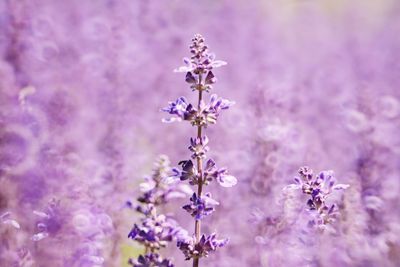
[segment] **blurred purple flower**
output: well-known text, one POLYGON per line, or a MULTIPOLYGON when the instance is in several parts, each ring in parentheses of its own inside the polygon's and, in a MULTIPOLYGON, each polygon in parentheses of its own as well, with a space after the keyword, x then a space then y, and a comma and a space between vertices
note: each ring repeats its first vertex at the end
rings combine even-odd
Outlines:
POLYGON ((345 190, 350 186, 346 184, 339 184, 335 185, 335 181, 333 175, 333 171, 323 171, 313 177, 313 172, 310 168, 305 166, 300 168, 299 171, 300 177, 295 177, 295 184, 289 185, 288 188, 293 189, 301 189, 303 193, 312 196, 307 202, 308 210, 312 218, 309 223, 309 225, 324 228, 328 224, 332 223, 339 214, 337 205, 335 204, 328 206, 326 200, 333 190, 345 190))
MULTIPOLYGON (((169 199, 178 198, 182 198, 190 195, 192 191, 190 187, 186 185, 178 183, 171 178, 174 176, 174 172, 170 166, 170 162, 167 156, 161 154, 158 158, 154 166, 153 173, 150 177, 146 177, 144 182, 139 185, 140 189, 143 194, 138 197, 137 201, 144 204, 152 204, 156 206, 167 203, 169 199)), ((138 211, 142 211, 143 207, 139 205, 137 208, 138 211)))
POLYGON ((206 161, 206 165, 204 171, 204 183, 207 184, 212 181, 214 180, 218 182, 222 187, 231 187, 236 185, 237 184, 237 180, 234 176, 230 175, 227 175, 228 171, 226 168, 222 168, 218 169, 214 160, 210 159, 206 161))
MULTIPOLYGON (((134 266, 172 266, 171 262, 167 259, 163 259, 155 252, 166 246, 170 242, 180 236, 184 230, 178 226, 176 222, 170 218, 162 214, 157 214, 157 208, 167 203, 172 198, 181 197, 185 197, 187 193, 193 192, 187 185, 183 185, 171 179, 172 171, 168 157, 164 155, 160 155, 154 164, 153 172, 151 176, 146 178, 144 183, 140 183, 140 188, 143 193, 136 199, 140 204, 135 209, 144 216, 140 221, 140 224, 134 224, 128 235, 128 237, 142 244, 145 248, 146 253, 151 250, 152 254, 140 255, 137 260, 130 260, 130 264, 134 266)), ((130 207, 134 205, 130 202, 128 202, 130 207)))
POLYGON ((137 260, 134 260, 130 259, 128 263, 134 267, 175 267, 169 259, 163 259, 159 254, 155 253, 148 253, 144 255, 140 255, 137 260))
MULTIPOLYGON (((151 249, 159 249, 166 246, 168 242, 173 241, 174 237, 178 230, 176 228, 176 223, 164 215, 158 215, 152 214, 152 216, 149 216, 143 220, 142 219, 141 225, 135 224, 132 229, 128 235, 128 237, 142 244, 151 249)), ((153 213, 155 212, 153 207, 153 213)))

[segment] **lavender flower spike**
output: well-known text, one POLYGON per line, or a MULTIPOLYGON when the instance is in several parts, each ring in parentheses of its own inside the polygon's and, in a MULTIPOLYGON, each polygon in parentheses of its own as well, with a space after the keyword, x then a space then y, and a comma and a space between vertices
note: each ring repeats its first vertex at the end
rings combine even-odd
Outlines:
POLYGON ((174 102, 170 102, 168 107, 162 110, 176 117, 162 120, 166 122, 187 120, 192 126, 196 127, 197 136, 190 138, 190 145, 188 148, 192 154, 191 159, 179 161, 182 170, 174 169, 175 177, 182 181, 188 181, 190 185, 197 186, 197 193, 194 193, 190 199, 190 203, 182 207, 195 219, 195 232, 193 238, 179 239, 178 246, 185 256, 187 260, 193 259, 193 267, 198 267, 200 258, 208 256, 209 252, 215 251, 217 247, 221 247, 225 245, 228 240, 215 240, 215 234, 208 236, 201 234, 201 219, 209 215, 215 210, 214 206, 220 204, 212 198, 209 193, 203 194, 203 187, 214 181, 218 182, 222 187, 231 187, 237 184, 237 179, 233 176, 227 174, 227 168, 218 169, 214 160, 208 160, 205 167, 203 167, 203 162, 209 149, 208 144, 209 140, 203 132, 209 125, 216 124, 218 118, 222 110, 228 110, 235 102, 218 97, 215 93, 211 96, 208 104, 203 100, 203 92, 209 92, 213 87, 211 86, 217 82, 213 69, 227 64, 224 61, 216 60, 214 54, 208 52, 208 47, 205 43, 204 39, 200 34, 196 34, 192 40, 190 47, 191 58, 184 58, 185 66, 180 67, 174 72, 186 72, 185 81, 190 85, 190 89, 198 92, 198 97, 197 106, 187 103, 186 99, 182 97, 174 102))

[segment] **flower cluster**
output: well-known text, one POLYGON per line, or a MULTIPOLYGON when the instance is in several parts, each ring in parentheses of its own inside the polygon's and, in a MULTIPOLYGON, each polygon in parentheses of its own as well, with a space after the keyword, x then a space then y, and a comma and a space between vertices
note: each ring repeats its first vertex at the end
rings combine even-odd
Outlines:
POLYGON ((207 193, 200 197, 197 196, 195 192, 190 199, 191 203, 184 206, 182 208, 192 215, 196 220, 199 220, 210 214, 215 210, 214 206, 219 205, 219 203, 213 199, 211 197, 211 193, 207 193))
MULTIPOLYGON (((205 166, 202 176, 203 176, 202 180, 202 184, 207 185, 214 180, 219 183, 220 186, 225 187, 231 187, 237 184, 237 179, 233 176, 228 174, 228 170, 225 168, 218 168, 214 160, 212 159, 208 159, 205 166)), ((183 160, 185 161, 180 161, 178 165, 181 165, 181 170, 174 168, 173 170, 174 174, 173 176, 178 178, 182 181, 189 180, 189 184, 194 185, 198 185, 199 183, 200 174, 195 167, 192 160, 183 160)))
POLYGON ((195 258, 208 257, 209 253, 215 251, 219 247, 223 247, 228 241, 228 239, 216 239, 216 234, 214 233, 208 236, 203 234, 200 239, 200 241, 196 243, 196 238, 193 237, 185 239, 179 240, 177 245, 184 255, 186 260, 189 260, 195 258))
POLYGON ((192 138, 190 140, 190 144, 191 144, 188 149, 193 153, 192 156, 193 159, 200 157, 200 158, 204 158, 209 149, 209 148, 207 145, 209 141, 208 137, 205 134, 203 137, 199 138, 200 137, 192 138))
POLYGON ((180 97, 174 102, 169 102, 169 106, 161 110, 175 116, 162 121, 166 122, 181 121, 189 121, 191 125, 197 127, 197 136, 190 139, 190 145, 188 148, 192 154, 191 159, 179 161, 180 169, 173 169, 175 180, 186 181, 190 182, 188 184, 197 186, 197 193, 194 193, 190 199, 190 203, 182 207, 195 219, 195 233, 193 238, 187 238, 179 241, 178 246, 184 254, 187 260, 193 259, 193 266, 198 267, 200 257, 207 257, 210 251, 215 251, 217 247, 223 246, 227 243, 227 239, 217 241, 215 233, 209 236, 201 235, 201 228, 200 221, 215 210, 215 206, 219 204, 216 200, 212 199, 210 193, 203 194, 203 186, 207 185, 214 180, 224 187, 233 187, 237 182, 236 177, 226 174, 228 173, 226 168, 217 169, 215 161, 210 158, 203 167, 203 162, 209 149, 208 144, 209 138, 201 132, 211 124, 216 124, 218 118, 222 110, 228 109, 235 103, 219 97, 215 94, 212 94, 207 105, 203 99, 203 92, 208 92, 213 88, 210 86, 216 82, 216 78, 212 70, 226 64, 224 61, 216 60, 214 55, 208 52, 208 48, 201 35, 196 34, 192 40, 190 47, 191 58, 184 58, 185 65, 175 70, 177 72, 186 72, 185 81, 190 84, 190 88, 194 91, 198 91, 198 102, 196 106, 188 102, 185 97, 180 97))
POLYGON ((225 168, 217 168, 215 161, 211 159, 209 159, 206 163, 206 165, 204 171, 204 183, 207 184, 213 180, 217 181, 221 187, 231 187, 237 184, 237 180, 234 176, 230 175, 228 175, 228 170, 225 168))
POLYGON ((200 82, 200 80, 192 74, 198 75, 207 74, 206 78, 204 82, 207 84, 212 84, 216 82, 216 79, 212 72, 212 69, 228 64, 224 61, 220 60, 215 60, 215 56, 213 53, 209 53, 208 48, 203 37, 199 34, 196 34, 192 40, 192 44, 189 46, 191 55, 190 59, 188 58, 184 58, 183 61, 185 65, 175 69, 175 72, 187 72, 186 78, 186 82, 195 84, 200 82))
MULTIPOLYGON (((185 234, 184 230, 180 228, 174 220, 162 214, 157 214, 157 206, 165 204, 172 198, 182 197, 192 193, 191 189, 187 186, 175 183, 170 179, 171 173, 170 163, 168 157, 161 155, 157 160, 151 176, 146 178, 144 183, 140 184, 140 188, 143 194, 136 199, 140 204, 136 206, 136 210, 144 216, 141 220, 140 224, 135 223, 127 237, 130 238, 142 244, 145 248, 145 255, 140 255, 136 260, 130 259, 129 263, 135 267, 151 267, 155 266, 172 267, 173 265, 169 259, 164 259, 156 252, 178 237, 185 234)), ((128 206, 133 206, 130 201, 128 206)))
POLYGON ((323 228, 334 221, 339 214, 337 205, 335 203, 330 205, 326 203, 327 197, 331 194, 333 190, 345 190, 350 186, 346 184, 335 184, 335 180, 333 176, 333 171, 323 171, 314 176, 311 168, 305 166, 299 169, 300 177, 295 177, 295 184, 290 185, 290 188, 295 189, 301 189, 304 194, 311 195, 307 202, 308 209, 312 217, 309 223, 312 226, 323 228))
POLYGON ((184 96, 180 97, 174 102, 172 101, 168 103, 168 107, 161 110, 175 116, 167 119, 163 119, 163 122, 172 122, 185 120, 190 122, 193 126, 206 126, 210 124, 215 124, 222 110, 226 110, 230 108, 236 102, 225 99, 219 97, 215 94, 211 95, 209 103, 207 104, 202 100, 197 108, 188 102, 184 96))
POLYGON ((163 247, 166 247, 167 243, 172 241, 174 237, 179 230, 173 220, 169 219, 164 215, 157 215, 155 207, 151 205, 150 211, 148 216, 142 220, 141 225, 135 224, 128 235, 128 237, 142 244, 147 247, 151 250, 157 250, 163 247))

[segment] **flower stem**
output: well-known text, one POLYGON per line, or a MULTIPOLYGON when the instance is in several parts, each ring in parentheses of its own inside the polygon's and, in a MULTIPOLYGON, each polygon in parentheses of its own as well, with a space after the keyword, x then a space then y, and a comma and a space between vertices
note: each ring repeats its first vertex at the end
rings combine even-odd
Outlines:
MULTIPOLYGON (((200 198, 202 193, 203 177, 202 157, 197 157, 197 170, 199 175, 198 184, 198 188, 197 192, 198 198, 200 198)), ((202 76, 203 75, 199 74, 199 82, 198 86, 199 90, 198 99, 198 110, 200 110, 202 99, 202 92, 203 94, 202 85, 202 76)), ((201 221, 199 220, 195 220, 195 231, 196 241, 198 242, 200 241, 201 229, 201 221)), ((198 125, 197 128, 197 138, 201 139, 202 137, 202 125, 198 125)), ((193 267, 198 267, 199 265, 199 258, 194 258, 193 261, 193 267)))
POLYGON ((193 267, 198 267, 199 265, 199 258, 194 258, 193 261, 193 267))

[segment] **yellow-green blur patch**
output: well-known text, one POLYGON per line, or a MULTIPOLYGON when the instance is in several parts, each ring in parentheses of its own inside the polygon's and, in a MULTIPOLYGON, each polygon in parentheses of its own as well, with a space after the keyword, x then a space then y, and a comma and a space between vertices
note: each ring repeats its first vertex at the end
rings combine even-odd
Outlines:
POLYGON ((121 253, 122 257, 121 258, 122 262, 121 263, 121 267, 130 267, 130 265, 128 265, 128 260, 131 258, 137 258, 139 255, 144 253, 144 249, 140 247, 136 247, 131 245, 126 244, 122 244, 124 245, 121 245, 121 253))

